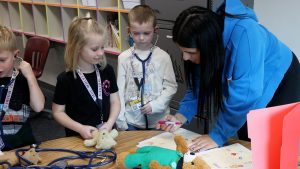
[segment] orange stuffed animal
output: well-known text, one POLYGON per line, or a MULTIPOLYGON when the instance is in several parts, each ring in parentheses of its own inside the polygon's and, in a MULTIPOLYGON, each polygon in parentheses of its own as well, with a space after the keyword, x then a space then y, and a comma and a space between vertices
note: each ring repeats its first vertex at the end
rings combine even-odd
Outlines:
MULTIPOLYGON (((19 164, 19 160, 16 155, 14 151, 13 151, 2 152, 4 153, 1 155, 0 156, 0 162, 7 162, 13 166, 19 164)), ((41 159, 39 155, 35 150, 35 148, 30 148, 29 150, 25 152, 22 156, 36 165, 37 164, 41 162, 41 159)), ((0 169, 5 169, 9 167, 6 165, 0 165, 0 169)))

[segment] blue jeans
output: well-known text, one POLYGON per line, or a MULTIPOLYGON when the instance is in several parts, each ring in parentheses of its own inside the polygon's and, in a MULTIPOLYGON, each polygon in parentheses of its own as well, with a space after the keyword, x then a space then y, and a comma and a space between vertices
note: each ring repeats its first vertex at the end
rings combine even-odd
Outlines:
MULTIPOLYGON (((127 123, 128 127, 129 128, 125 131, 132 131, 143 130, 147 130, 144 128, 139 128, 130 124, 127 123)), ((149 130, 156 130, 158 129, 153 128, 149 128, 149 130)))
POLYGON ((130 124, 126 124, 128 125, 128 129, 125 131, 131 131, 142 130, 146 130, 142 128, 139 128, 130 124))

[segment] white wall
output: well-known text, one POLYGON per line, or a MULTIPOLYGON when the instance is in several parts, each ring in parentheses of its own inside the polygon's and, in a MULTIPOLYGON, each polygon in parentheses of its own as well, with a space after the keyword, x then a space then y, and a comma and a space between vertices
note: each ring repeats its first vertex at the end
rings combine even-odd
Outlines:
POLYGON ((291 48, 291 49, 297 56, 300 60, 300 17, 299 19, 300 13, 300 0, 254 0, 254 9, 257 15, 259 21, 273 33, 281 40, 291 48))
MULTIPOLYGON (((296 55, 300 60, 300 17, 299 19, 300 13, 300 0, 254 0, 254 9, 260 22, 272 32, 280 39, 289 46, 296 55)), ((299 156, 300 154, 300 142, 299 144, 299 156)))

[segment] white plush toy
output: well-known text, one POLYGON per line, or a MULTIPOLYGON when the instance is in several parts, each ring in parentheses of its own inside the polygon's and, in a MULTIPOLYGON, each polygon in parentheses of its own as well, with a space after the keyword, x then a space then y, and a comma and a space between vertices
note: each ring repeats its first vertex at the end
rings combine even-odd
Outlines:
POLYGON ((92 134, 93 138, 91 139, 84 140, 84 145, 88 147, 95 146, 97 150, 98 149, 109 149, 115 146, 118 143, 114 140, 118 135, 118 131, 115 129, 114 129, 110 132, 109 132, 105 129, 100 129, 92 132, 92 134))

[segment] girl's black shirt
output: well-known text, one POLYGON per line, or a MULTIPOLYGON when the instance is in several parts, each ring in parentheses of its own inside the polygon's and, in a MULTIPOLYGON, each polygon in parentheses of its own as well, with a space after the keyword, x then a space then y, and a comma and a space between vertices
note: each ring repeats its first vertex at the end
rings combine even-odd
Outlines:
MULTIPOLYGON (((93 100, 85 86, 76 72, 76 79, 72 71, 68 72, 62 72, 57 78, 57 82, 54 95, 53 102, 59 105, 65 105, 65 111, 68 116, 74 120, 84 125, 96 126, 101 123, 101 114, 103 114, 103 120, 105 123, 108 119, 110 111, 110 94, 118 91, 118 89, 115 74, 113 69, 109 64, 102 70, 100 70, 101 81, 102 85, 102 113, 97 105, 93 100)), ((87 80, 92 88, 97 97, 97 80, 96 71, 84 75, 87 80)), ((74 131, 66 128, 66 136, 79 135, 74 131)))

